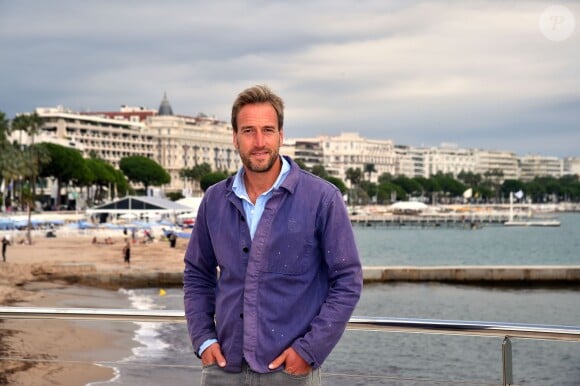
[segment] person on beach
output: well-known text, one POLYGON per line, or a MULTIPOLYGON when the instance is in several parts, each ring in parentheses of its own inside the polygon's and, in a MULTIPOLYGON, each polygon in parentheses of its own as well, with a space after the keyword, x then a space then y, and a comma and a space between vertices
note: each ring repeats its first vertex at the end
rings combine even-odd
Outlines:
POLYGON ((243 166, 235 175, 210 187, 205 193, 184 258, 184 304, 189 333, 195 353, 202 359, 201 385, 321 385, 320 367, 341 337, 359 299, 362 288, 362 269, 348 214, 340 192, 335 186, 301 169, 290 157, 280 156, 279 150, 283 140, 283 101, 266 86, 253 86, 238 94, 232 108, 233 143, 240 155, 243 166))
POLYGON ((176 247, 177 235, 176 236, 175 232, 171 231, 168 237, 169 243, 170 244, 170 248, 174 248, 176 247))
POLYGON ((7 246, 10 244, 10 240, 5 236, 3 236, 2 239, 2 256, 3 262, 6 262, 6 256, 7 246))
POLYGON ((131 244, 129 240, 127 240, 126 239, 125 244, 122 250, 123 254, 124 262, 127 267, 130 267, 131 248, 131 244))

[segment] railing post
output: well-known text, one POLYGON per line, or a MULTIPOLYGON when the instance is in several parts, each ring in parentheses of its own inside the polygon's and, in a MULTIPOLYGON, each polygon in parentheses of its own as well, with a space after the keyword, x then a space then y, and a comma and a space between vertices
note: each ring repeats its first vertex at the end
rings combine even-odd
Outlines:
POLYGON ((512 361, 512 356, 511 341, 508 336, 505 336, 502 345, 502 364, 503 382, 503 386, 508 386, 513 384, 512 361))

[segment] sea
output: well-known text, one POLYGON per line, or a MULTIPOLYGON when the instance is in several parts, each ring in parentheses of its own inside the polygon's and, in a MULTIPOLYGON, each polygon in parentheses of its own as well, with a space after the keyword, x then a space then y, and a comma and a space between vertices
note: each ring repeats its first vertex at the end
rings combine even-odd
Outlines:
MULTIPOLYGON (((348 330, 322 367, 323 384, 332 386, 375 385, 419 386, 430 385, 502 385, 502 337, 459 336, 412 333, 377 332, 348 330)), ((507 227, 492 225, 476 229, 433 228, 353 227, 364 266, 515 265, 580 265, 580 214, 560 214, 561 227, 507 227)), ((532 286, 502 287, 427 283, 386 283, 365 285, 355 316, 440 319, 580 326, 580 286, 536 287, 532 286)), ((122 360, 111 362, 104 358, 93 358, 95 362, 115 369, 115 376, 107 382, 94 382, 89 385, 199 385, 200 363, 193 353, 185 323, 135 323, 134 347, 131 354, 122 360)), ((514 385, 561 386, 580 385, 580 342, 518 339, 512 340, 513 360, 514 385)), ((147 288, 117 291, 118 296, 129 301, 133 308, 183 310, 183 292, 181 288, 147 288)))

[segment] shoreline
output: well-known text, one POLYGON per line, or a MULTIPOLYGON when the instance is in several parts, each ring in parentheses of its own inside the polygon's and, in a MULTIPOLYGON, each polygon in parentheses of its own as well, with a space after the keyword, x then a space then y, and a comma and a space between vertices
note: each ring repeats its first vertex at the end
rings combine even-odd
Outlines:
MULTIPOLYGON (((118 361, 130 356, 133 348, 137 345, 133 338, 136 326, 131 323, 99 323, 80 321, 52 320, 43 319, 19 320, 12 319, 3 321, 0 328, 2 332, 1 347, 4 357, 16 358, 0 362, 5 383, 13 385, 24 385, 46 383, 62 385, 86 385, 92 382, 102 382, 112 380, 116 374, 114 367, 104 364, 118 361)), ((130 303, 116 292, 91 288, 72 286, 60 283, 35 282, 25 285, 25 290, 39 294, 35 299, 12 304, 18 306, 63 307, 102 307, 104 302, 111 308, 127 308, 130 303)))
MULTIPOLYGON (((124 288, 180 286, 184 264, 183 259, 188 240, 178 239, 176 248, 170 248, 168 241, 159 238, 160 234, 154 234, 155 242, 143 243, 142 237, 131 244, 131 268, 125 267, 122 254, 124 236, 121 231, 62 232, 58 229, 55 238, 47 238, 34 233, 32 245, 12 244, 7 249, 7 263, 0 262, 0 305, 16 305, 101 308, 128 308, 127 300, 123 303, 112 289, 124 288), (105 237, 111 237, 112 243, 105 243, 105 237), (97 242, 93 243, 93 237, 97 237, 97 242)), ((48 359, 59 350, 71 364, 46 361, 38 362, 10 363, 0 360, 0 384, 42 384, 51 376, 54 384, 83 384, 111 380, 115 371, 97 364, 101 362, 110 363, 110 358, 124 358, 131 355, 131 349, 139 345, 133 340, 134 326, 131 322, 91 323, 76 321, 45 321, 39 329, 39 320, 0 320, 0 348, 3 357, 20 355, 18 350, 24 349, 27 358, 48 359), (72 362, 83 360, 82 370, 74 372, 72 362), (59 344, 54 353, 49 351, 55 339, 59 344), (87 354, 100 354, 102 358, 90 358, 87 354), (9 373, 5 371, 8 365, 14 366, 9 373), (72 383, 67 383, 76 376, 81 377, 72 383), (7 382, 1 377, 10 377, 7 382)), ((544 286, 552 284, 539 279, 535 272, 543 271, 555 273, 561 267, 547 266, 524 267, 514 266, 499 266, 489 273, 486 281, 474 280, 475 271, 493 268, 484 266, 442 267, 390 267, 365 267, 365 284, 374 282, 417 281, 418 277, 426 275, 429 281, 446 281, 432 275, 437 269, 437 275, 452 274, 462 279, 448 284, 498 285, 497 277, 518 270, 527 274, 520 279, 508 280, 504 285, 544 286)), ((580 265, 567 267, 580 275, 580 265)), ((576 278, 565 285, 580 284, 580 279, 576 278)))
MULTIPOLYGON (((57 267, 68 267, 74 271, 89 266, 94 270, 126 275, 131 272, 178 270, 182 267, 186 242, 179 240, 176 248, 169 248, 169 243, 159 240, 144 245, 139 239, 132 246, 131 268, 125 268, 121 254, 124 238, 121 232, 112 237, 113 244, 92 243, 93 234, 60 237, 57 231, 57 238, 34 237, 32 245, 12 244, 7 249, 7 263, 0 262, 0 305, 51 307, 130 308, 129 300, 114 290, 71 284, 47 274, 57 267)), ((116 371, 107 364, 132 356, 132 348, 139 346, 133 339, 137 326, 130 322, 98 323, 87 321, 42 320, 0 320, 0 357, 5 358, 23 358, 19 360, 0 360, 0 384, 23 385, 35 384, 86 385, 92 382, 103 382, 113 379, 116 371)), ((98 235, 98 240, 105 240, 98 235)))

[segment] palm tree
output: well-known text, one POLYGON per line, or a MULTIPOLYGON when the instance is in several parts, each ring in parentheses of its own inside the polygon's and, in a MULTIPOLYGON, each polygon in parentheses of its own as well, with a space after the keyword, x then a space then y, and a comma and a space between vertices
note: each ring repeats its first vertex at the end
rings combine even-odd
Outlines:
MULTIPOLYGON (((35 137, 40 131, 43 121, 37 113, 31 114, 21 114, 14 118, 12 122, 12 130, 24 132, 29 136, 28 153, 32 162, 30 165, 29 176, 31 180, 32 194, 36 195, 36 178, 38 174, 39 162, 39 156, 34 145, 34 141, 35 137)), ((22 140, 20 140, 21 150, 22 148, 22 140)))
MULTIPOLYGON (((353 200, 352 199, 352 203, 356 203, 357 200, 356 193, 357 190, 363 177, 363 173, 360 168, 352 169, 354 168, 348 168, 346 171, 346 180, 350 181, 351 185, 351 195, 355 196, 353 200)), ((349 196, 349 201, 350 199, 350 194, 349 196)))
POLYGON ((32 209, 35 205, 36 201, 36 181, 38 174, 40 157, 34 143, 34 138, 39 132, 42 125, 42 120, 36 112, 32 114, 22 114, 15 117, 12 122, 12 130, 16 130, 24 132, 28 135, 30 140, 25 153, 25 150, 22 145, 22 141, 20 141, 20 152, 25 155, 25 159, 22 176, 28 178, 29 184, 25 192, 21 187, 20 195, 21 203, 26 205, 28 217, 27 236, 29 244, 31 243, 31 215, 32 209))
POLYGON ((0 112, 0 147, 2 147, 8 143, 8 139, 7 138, 10 133, 10 128, 9 121, 6 117, 5 113, 1 111, 0 112))
MULTIPOLYGON (((0 171, 1 175, 0 182, 0 186, 4 187, 8 185, 7 184, 4 179, 4 172, 10 159, 8 152, 9 147, 8 136, 10 133, 10 128, 9 121, 6 117, 5 113, 0 111, 0 171)), ((1 199, 2 211, 6 211, 5 200, 5 195, 4 195, 6 188, 3 188, 1 193, 2 195, 0 198, 1 199)))
POLYGON ((368 175, 368 180, 370 183, 371 179, 371 175, 372 173, 376 173, 377 171, 374 163, 367 163, 365 164, 364 165, 364 173, 367 173, 368 175))

